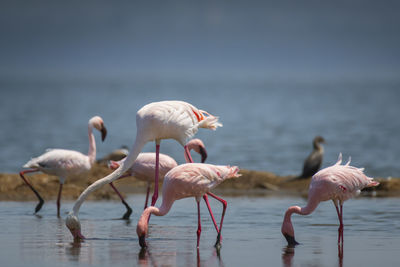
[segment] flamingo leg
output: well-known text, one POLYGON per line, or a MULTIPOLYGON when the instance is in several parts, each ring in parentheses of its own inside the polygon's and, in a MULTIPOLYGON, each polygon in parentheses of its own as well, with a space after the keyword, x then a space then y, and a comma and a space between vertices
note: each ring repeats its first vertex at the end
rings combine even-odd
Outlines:
POLYGON ((60 204, 61 196, 63 185, 63 183, 60 183, 58 194, 57 201, 57 217, 60 217, 60 204))
POLYGON ((210 192, 207 193, 207 194, 221 202, 223 205, 223 210, 221 218, 220 225, 215 246, 219 246, 221 242, 222 237, 221 236, 222 227, 225 214, 227 206, 227 202, 223 199, 217 196, 210 192))
POLYGON ((156 142, 156 156, 155 173, 155 183, 154 192, 152 198, 151 206, 154 206, 157 200, 158 196, 158 190, 159 172, 159 158, 160 146, 160 142, 158 139, 156 142))
POLYGON ((207 194, 203 195, 203 198, 206 203, 207 207, 213 222, 215 228, 218 234, 219 232, 219 230, 213 214, 209 203, 207 194))
MULTIPOLYGON (((126 208, 127 210, 125 214, 123 215, 122 219, 126 219, 125 220, 129 219, 130 216, 132 212, 132 210, 123 197, 117 189, 112 182, 109 184, 115 192, 119 197, 121 200, 121 201, 126 208)), ((120 179, 127 176, 121 176, 119 179, 120 179)))
POLYGON ((144 209, 146 209, 148 205, 148 200, 150 191, 150 187, 151 185, 149 180, 148 182, 147 189, 146 198, 145 200, 144 209))
POLYGON ((339 243, 341 238, 341 242, 343 242, 343 231, 344 227, 343 220, 343 205, 341 202, 340 207, 340 214, 339 221, 340 219, 339 234, 339 243))
POLYGON ((201 225, 200 210, 200 201, 197 201, 198 215, 198 222, 197 237, 197 248, 199 248, 200 237, 201 233, 201 225))
POLYGON ((343 242, 343 221, 342 212, 343 206, 344 205, 340 204, 340 209, 338 203, 334 201, 334 203, 337 213, 340 225, 339 224, 338 233, 338 242, 339 244, 342 240, 343 242))
POLYGON ((35 213, 37 213, 41 208, 44 203, 44 201, 40 195, 34 188, 27 180, 24 176, 24 174, 34 172, 36 172, 40 170, 30 169, 28 170, 22 171, 19 173, 21 178, 23 179, 26 184, 27 184, 37 197, 39 201, 35 209, 35 213))

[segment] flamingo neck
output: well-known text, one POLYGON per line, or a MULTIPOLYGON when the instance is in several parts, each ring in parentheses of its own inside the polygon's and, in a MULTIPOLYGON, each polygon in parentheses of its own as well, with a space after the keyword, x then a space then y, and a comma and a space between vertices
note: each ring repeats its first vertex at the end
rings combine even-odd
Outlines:
POLYGON ((167 198, 166 198, 163 193, 163 200, 161 205, 160 208, 154 207, 156 206, 151 206, 145 209, 142 214, 138 222, 137 229, 137 234, 140 236, 147 233, 149 217, 152 213, 153 214, 157 216, 163 216, 167 214, 171 208, 174 201, 167 198))
POLYGON ((93 126, 91 125, 89 125, 88 128, 89 146, 88 155, 91 166, 94 162, 96 157, 96 147, 95 138, 93 132, 93 126))
POLYGON ((188 163, 193 163, 193 160, 191 156, 190 151, 193 148, 189 145, 185 145, 184 148, 184 152, 185 150, 184 156, 187 164, 188 163))
POLYGON ((137 137, 135 142, 126 159, 115 171, 103 178, 98 180, 85 189, 81 194, 75 203, 73 207, 73 212, 76 216, 79 211, 81 205, 88 196, 92 192, 96 190, 106 184, 112 182, 117 179, 123 174, 131 167, 141 151, 143 147, 146 143, 146 141, 142 139, 137 137))

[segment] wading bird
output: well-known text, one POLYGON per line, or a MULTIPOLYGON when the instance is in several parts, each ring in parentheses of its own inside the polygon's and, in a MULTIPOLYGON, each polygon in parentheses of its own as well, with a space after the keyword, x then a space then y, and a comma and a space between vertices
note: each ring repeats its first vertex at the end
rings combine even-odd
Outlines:
MULTIPOLYGON (((148 229, 148 220, 150 215, 163 216, 167 214, 175 201, 184 198, 191 197, 195 197, 197 204, 198 217, 197 240, 197 248, 199 244, 201 232, 200 207, 200 199, 212 189, 228 178, 240 177, 240 174, 238 174, 239 168, 235 166, 220 166, 208 164, 190 163, 185 163, 174 168, 165 175, 162 190, 162 203, 160 208, 152 206, 149 207, 144 210, 137 224, 137 234, 139 238, 139 243, 142 248, 147 246, 145 239, 148 229)), ((220 236, 225 212, 224 208, 221 218, 216 245, 219 245, 220 241, 220 236)))
MULTIPOLYGON (((33 158, 22 167, 31 169, 20 171, 20 176, 36 195, 39 201, 35 209, 35 213, 40 210, 44 202, 43 198, 40 195, 23 175, 27 173, 38 172, 40 171, 47 174, 58 176, 60 183, 57 201, 57 215, 60 216, 60 203, 62 188, 65 180, 68 176, 80 174, 90 170, 96 158, 96 147, 95 138, 93 132, 93 128, 94 128, 100 131, 102 135, 102 142, 105 139, 107 132, 102 118, 98 116, 94 116, 89 120, 88 125, 89 148, 88 155, 85 155, 78 151, 61 149, 49 149, 39 157, 33 158)), ((116 192, 121 197, 121 201, 125 202, 117 190, 116 192)))
POLYGON ((338 160, 334 165, 321 170, 315 174, 312 178, 309 188, 307 205, 305 207, 293 206, 289 207, 284 216, 281 231, 290 246, 293 246, 298 244, 295 239, 293 226, 291 220, 291 214, 296 213, 302 215, 307 215, 313 212, 321 201, 333 200, 338 216, 340 225, 338 231, 338 243, 343 240, 343 202, 359 194, 362 189, 366 187, 372 187, 380 184, 363 173, 364 168, 357 168, 349 165, 350 163, 350 159, 345 165, 341 165, 342 160, 342 156, 340 153, 338 160))
MULTIPOLYGON (((156 155, 152 152, 145 153, 140 153, 137 158, 133 164, 124 175, 117 179, 119 180, 126 177, 133 176, 139 180, 147 182, 147 189, 145 202, 144 209, 146 209, 148 204, 148 199, 151 185, 154 181, 155 161, 156 155)), ((186 145, 190 153, 185 153, 184 155, 187 163, 192 162, 192 157, 189 158, 191 149, 195 151, 201 155, 201 163, 204 163, 207 157, 207 152, 203 142, 199 139, 191 139, 186 145)), ((159 156, 159 178, 161 182, 167 172, 178 165, 176 161, 171 157, 167 155, 160 153, 159 156)), ((125 160, 126 158, 121 159, 123 160, 117 161, 109 161, 109 168, 113 170, 117 169, 125 160)), ((111 181, 110 185, 114 184, 111 181)))
POLYGON ((322 143, 326 143, 325 142, 324 138, 320 136, 316 136, 313 140, 313 150, 311 153, 306 159, 304 163, 303 168, 302 174, 297 178, 302 179, 303 179, 311 177, 320 169, 323 159, 324 149, 322 145, 322 143))
POLYGON ((218 122, 218 118, 183 101, 163 101, 159 102, 154 102, 144 106, 137 112, 136 117, 137 132, 135 142, 126 159, 116 170, 107 176, 95 182, 85 189, 74 204, 73 209, 66 218, 66 226, 68 227, 75 239, 79 239, 83 238, 79 220, 77 216, 81 205, 90 193, 104 185, 112 182, 120 177, 131 167, 146 143, 154 140, 156 144, 155 185, 151 204, 153 207, 158 197, 159 163, 159 157, 160 143, 162 139, 174 139, 182 145, 185 149, 185 153, 190 157, 189 150, 185 145, 188 139, 194 136, 200 127, 214 130, 223 125, 218 122))

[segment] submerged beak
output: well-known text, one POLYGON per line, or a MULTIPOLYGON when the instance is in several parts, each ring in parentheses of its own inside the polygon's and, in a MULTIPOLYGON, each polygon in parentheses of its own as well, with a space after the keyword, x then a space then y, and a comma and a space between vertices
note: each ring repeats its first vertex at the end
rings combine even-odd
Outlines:
POLYGON ((80 242, 84 240, 86 238, 81 234, 80 230, 76 230, 78 229, 74 230, 71 230, 71 232, 74 238, 74 242, 80 242))
POLYGON ((104 141, 106 137, 107 133, 107 130, 105 126, 103 125, 101 129, 101 135, 102 141, 104 141))
POLYGON ((139 243, 142 248, 146 248, 147 246, 145 239, 145 235, 141 235, 143 236, 139 236, 139 243))
POLYGON ((204 163, 206 161, 207 157, 207 152, 205 148, 200 146, 199 150, 200 148, 201 159, 201 163, 204 163))
POLYGON ((287 241, 289 246, 293 246, 293 247, 299 244, 295 239, 294 236, 291 236, 287 234, 284 234, 284 238, 285 237, 287 241))

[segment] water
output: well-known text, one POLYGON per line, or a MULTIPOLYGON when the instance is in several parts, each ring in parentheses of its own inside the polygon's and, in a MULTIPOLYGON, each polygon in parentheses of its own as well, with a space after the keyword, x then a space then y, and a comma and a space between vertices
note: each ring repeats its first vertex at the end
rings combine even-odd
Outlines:
MULTIPOLYGON (((4 266, 90 266, 255 266, 306 266, 399 266, 400 260, 397 254, 400 246, 400 213, 398 209, 400 198, 360 198, 347 201, 344 206, 344 243, 342 260, 338 256, 337 237, 338 219, 333 205, 330 201, 321 203, 315 212, 308 216, 294 215, 292 219, 297 240, 302 244, 293 249, 287 248, 280 230, 284 211, 292 204, 304 205, 306 200, 300 198, 256 197, 224 197, 229 202, 223 228, 223 241, 219 257, 213 246, 216 234, 204 203, 201 203, 202 231, 199 254, 196 249, 197 214, 195 200, 191 198, 176 201, 168 215, 161 217, 152 216, 147 240, 149 248, 145 253, 141 252, 136 233, 136 226, 145 195, 129 195, 128 200, 135 209, 130 221, 117 220, 124 211, 124 207, 118 202, 107 201, 87 202, 82 206, 80 216, 83 232, 89 239, 81 244, 73 243, 70 233, 64 224, 65 213, 73 207, 71 202, 62 203, 63 218, 57 219, 54 201, 46 204, 38 216, 32 215, 35 202, 0 202, 0 228, 8 230, 0 232, 0 257, 4 266)), ((221 212, 220 204, 210 200, 218 222, 221 212)))
MULTIPOLYGON (((317 134, 326 138, 324 167, 334 164, 340 151, 345 157, 352 156, 354 165, 366 168, 366 173, 371 176, 399 176, 400 168, 398 161, 400 155, 397 134, 400 130, 399 81, 366 79, 362 80, 320 79, 282 79, 243 77, 172 77, 168 76, 140 77, 116 80, 105 78, 69 80, 55 78, 29 81, 2 80, 0 84, 0 145, 2 149, 0 156, 0 172, 17 172, 27 160, 42 153, 48 148, 67 148, 87 152, 87 120, 94 115, 102 116, 109 131, 105 142, 101 143, 97 132, 98 158, 123 145, 132 146, 136 134, 135 115, 137 110, 147 103, 162 100, 183 100, 220 117, 224 126, 214 132, 202 129, 196 135, 204 141, 209 153, 208 163, 234 164, 247 169, 272 171, 280 175, 290 175, 300 173, 304 159, 312 149, 311 141, 317 134)), ((182 149, 174 140, 162 141, 161 152, 171 155, 180 163, 184 161, 182 149)), ((154 144, 148 144, 144 151, 154 151, 154 144)))

